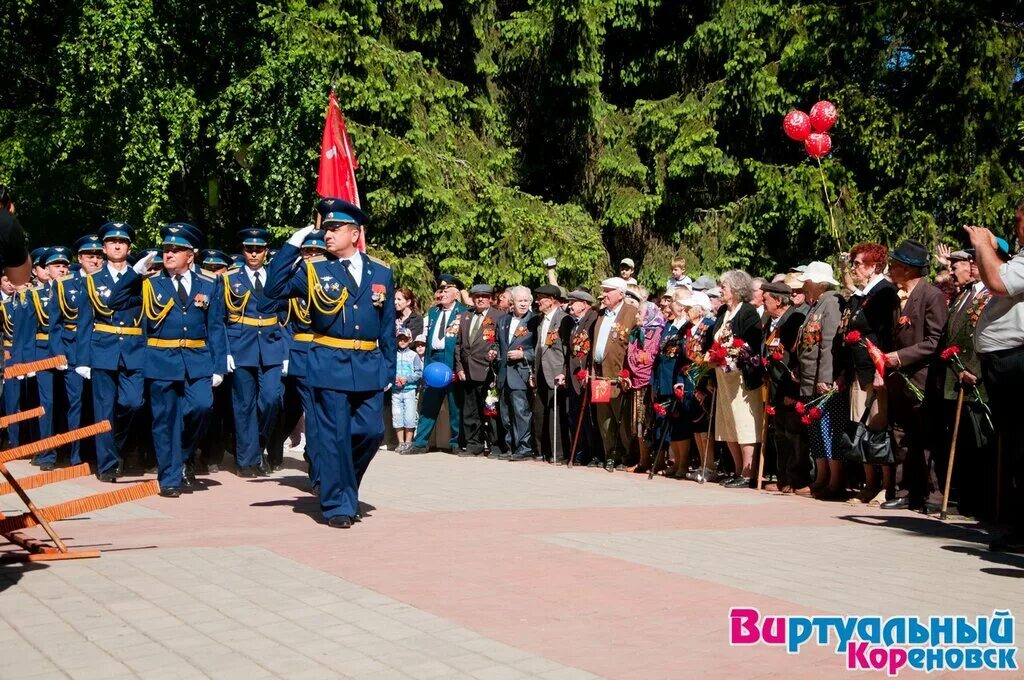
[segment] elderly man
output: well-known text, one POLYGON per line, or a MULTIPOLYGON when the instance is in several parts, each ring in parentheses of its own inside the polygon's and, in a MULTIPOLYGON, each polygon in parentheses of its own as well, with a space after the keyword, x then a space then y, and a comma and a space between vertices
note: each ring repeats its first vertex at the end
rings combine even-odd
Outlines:
POLYGON ((530 310, 534 298, 529 289, 522 286, 514 286, 509 290, 512 307, 510 313, 501 318, 498 325, 498 344, 496 384, 500 397, 500 413, 506 432, 507 456, 512 462, 533 458, 531 443, 532 412, 529 395, 535 351, 537 327, 536 315, 530 310))
POLYGON ((566 353, 568 412, 567 425, 571 428, 576 444, 575 451, 570 451, 573 460, 580 464, 596 466, 600 464, 600 456, 592 455, 591 444, 593 427, 592 408, 583 408, 589 401, 584 397, 588 382, 580 376, 585 376, 591 368, 591 349, 593 338, 593 328, 597 318, 597 312, 592 308, 596 301, 587 291, 578 289, 568 293, 570 324, 568 324, 568 341, 566 345, 566 353), (574 435, 578 430, 579 436, 574 435))
POLYGON ((766 359, 770 402, 776 409, 776 417, 770 420, 771 434, 769 442, 762 442, 762 455, 768 455, 770 441, 773 447, 779 490, 785 493, 807 486, 810 466, 799 415, 789 406, 800 397, 800 386, 795 377, 798 359, 795 350, 799 333, 806 315, 795 310, 792 304, 792 289, 785 282, 762 284, 767 321, 763 327, 762 356, 766 359))
POLYGON ((566 350, 571 319, 560 307, 561 290, 555 285, 544 285, 534 291, 537 306, 541 316, 536 343, 534 372, 540 410, 538 426, 535 430, 539 450, 546 461, 554 462, 567 447, 567 433, 565 412, 566 396, 565 392, 566 350), (555 423, 556 410, 559 415, 555 423))
POLYGON ((624 469, 622 462, 630 447, 630 432, 628 426, 630 415, 628 407, 632 400, 623 396, 630 388, 629 378, 622 375, 625 366, 629 336, 638 323, 638 308, 624 303, 628 283, 620 277, 613 277, 602 281, 601 307, 595 324, 591 358, 594 378, 611 381, 611 396, 608 402, 595 404, 597 427, 604 447, 605 465, 606 470, 624 469))
MULTIPOLYGON (((460 329, 460 316, 466 308, 458 301, 462 283, 452 275, 442 274, 439 278, 435 293, 436 304, 428 313, 424 367, 434 362, 442 362, 454 372, 457 339, 460 329)), ((423 454, 427 452, 429 440, 437 421, 443 402, 447 400, 449 412, 450 437, 449 441, 450 453, 457 454, 459 449, 461 419, 459 406, 461 387, 454 383, 442 388, 426 386, 421 397, 419 418, 416 432, 411 446, 401 453, 405 455, 423 454)))
POLYGON ((903 467, 903 486, 908 492, 908 496, 895 498, 880 504, 883 509, 924 509, 928 493, 938 485, 932 474, 924 408, 911 385, 923 392, 929 367, 938 355, 939 345, 948 316, 945 298, 939 289, 925 281, 923 277, 929 265, 929 254, 925 246, 916 240, 909 239, 902 242, 890 255, 890 272, 893 282, 899 289, 900 304, 895 313, 895 350, 885 355, 885 363, 895 372, 886 380, 889 397, 890 419, 893 425, 893 439, 897 446, 906 452, 903 467))
MULTIPOLYGON (((1024 553, 1024 426, 1019 414, 1019 390, 1024 381, 1024 252, 1019 252, 1008 262, 1002 262, 997 251, 995 238, 988 229, 968 226, 966 230, 974 247, 980 277, 992 296, 979 318, 975 332, 975 347, 981 359, 982 376, 989 395, 996 431, 1001 440, 1002 452, 1006 457, 1011 478, 1010 519, 1011 529, 1007 535, 992 540, 989 550, 1024 553)), ((1024 243, 1024 201, 1017 206, 1014 218, 1015 235, 1018 243, 1024 243)))
POLYGON ((463 313, 456 341, 455 371, 462 386, 462 402, 463 430, 466 444, 461 456, 478 456, 485 452, 488 429, 484 420, 485 401, 493 377, 492 362, 497 345, 497 330, 502 314, 493 307, 493 288, 487 284, 475 284, 469 292, 474 308, 463 313))

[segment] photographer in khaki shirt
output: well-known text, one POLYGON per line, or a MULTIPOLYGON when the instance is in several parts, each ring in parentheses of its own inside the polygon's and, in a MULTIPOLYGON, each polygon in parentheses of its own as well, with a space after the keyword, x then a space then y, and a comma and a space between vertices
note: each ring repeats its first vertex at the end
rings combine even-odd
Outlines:
MULTIPOLYGON (((975 330, 975 348, 981 360, 982 378, 988 393, 996 431, 1001 440, 1012 479, 1009 512, 1011 529, 1008 534, 991 542, 990 549, 996 551, 1024 553, 1024 427, 1018 413, 1020 398, 1020 385, 1024 384, 1024 253, 1019 252, 1006 263, 1000 258, 995 237, 988 229, 974 226, 965 226, 976 254, 976 259, 981 279, 993 296, 982 312, 975 330)), ((1018 245, 1024 242, 1024 201, 1017 206, 1014 218, 1014 229, 1018 245)))

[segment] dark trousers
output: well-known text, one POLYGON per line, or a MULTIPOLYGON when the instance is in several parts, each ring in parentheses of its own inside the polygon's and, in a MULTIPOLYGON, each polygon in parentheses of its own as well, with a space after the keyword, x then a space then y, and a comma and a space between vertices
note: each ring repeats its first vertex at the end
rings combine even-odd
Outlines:
POLYGON ((452 452, 456 451, 459 447, 460 437, 461 415, 459 407, 461 384, 455 383, 443 388, 425 387, 420 397, 419 418, 413 442, 414 446, 426 448, 440 413, 443 402, 447 399, 449 411, 450 437, 449 445, 452 452))
MULTIPOLYGON (((573 459, 574 463, 584 465, 588 463, 593 455, 601 457, 600 449, 594 454, 593 449, 600 448, 599 439, 594 435, 593 424, 592 406, 588 405, 584 411, 583 404, 586 393, 587 386, 583 386, 583 392, 578 393, 571 388, 567 388, 567 412, 566 423, 570 430, 570 438, 576 438, 576 446, 573 459), (578 439, 576 436, 577 427, 579 431, 578 439), (582 417, 582 423, 579 422, 582 417)), ((572 447, 572 439, 570 439, 567 450, 572 447)))
POLYGON ((324 517, 346 516, 353 517, 358 513, 358 491, 360 483, 384 436, 383 392, 348 392, 319 388, 312 388, 313 409, 306 419, 312 424, 312 429, 307 429, 307 445, 320 475, 320 505, 324 517))
POLYGON ((518 456, 532 455, 531 438, 532 414, 529 389, 510 389, 506 387, 500 391, 500 415, 507 433, 506 440, 506 445, 510 454, 518 456))
POLYGON ((191 464, 197 443, 204 434, 213 402, 211 377, 175 381, 155 380, 146 381, 153 419, 153 439, 156 451, 159 484, 163 488, 182 486, 184 467, 191 464))
POLYGON ((212 465, 220 466, 226 453, 233 450, 231 439, 234 429, 234 418, 232 400, 232 375, 228 374, 221 385, 213 389, 213 406, 207 430, 200 446, 202 453, 202 463, 207 466, 212 465))
MULTIPOLYGON (((980 405, 969 400, 969 395, 963 402, 950 493, 951 500, 955 503, 960 514, 988 519, 993 516, 996 478, 996 454, 995 437, 980 405)), ((956 408, 956 401, 943 400, 932 421, 937 436, 932 458, 934 462, 936 474, 943 488, 947 472, 956 408)))
POLYGON ((283 402, 278 424, 273 433, 268 451, 270 465, 280 465, 283 461, 284 443, 295 429, 303 415, 306 415, 305 429, 306 437, 306 447, 305 456, 309 466, 308 471, 311 483, 315 484, 320 481, 315 468, 315 463, 311 456, 309 448, 311 420, 309 414, 312 409, 312 405, 310 389, 306 386, 304 377, 289 376, 283 377, 283 402))
POLYGON ((540 411, 536 415, 535 422, 536 438, 538 442, 538 449, 546 460, 553 460, 556 453, 559 461, 565 460, 565 454, 571 444, 568 440, 567 413, 567 397, 566 393, 570 388, 561 386, 557 391, 557 404, 555 390, 546 386, 541 378, 536 391, 540 411), (557 435, 553 432, 557 424, 558 430, 557 435), (557 422, 555 416, 557 410, 557 422), (557 449, 553 450, 553 444, 557 449))
POLYGON ((135 416, 142 407, 144 382, 141 370, 128 371, 123 365, 116 371, 94 368, 91 372, 94 416, 97 421, 109 420, 112 431, 96 435, 97 467, 97 474, 115 471, 126 452, 127 442, 135 416))
POLYGON ((244 366, 235 367, 232 377, 232 398, 236 436, 236 462, 239 467, 252 467, 260 464, 262 452, 269 444, 271 431, 276 424, 281 400, 281 375, 282 365, 252 367, 244 366))
POLYGON ((902 459, 902 477, 899 485, 907 491, 911 503, 924 503, 932 492, 939 487, 932 465, 930 443, 928 439, 926 411, 923 404, 916 401, 914 397, 902 389, 892 391, 889 402, 890 421, 892 426, 892 439, 895 449, 897 463, 902 459))
POLYGON ((467 451, 474 454, 482 453, 488 438, 488 430, 484 415, 485 401, 489 387, 489 382, 482 382, 467 380, 462 383, 462 429, 465 439, 467 451))
POLYGON ((1024 421, 1021 417, 1019 407, 1019 391, 1024 382, 1024 346, 1010 350, 981 355, 982 375, 989 397, 988 402, 993 412, 995 429, 1002 446, 1001 454, 1006 462, 1006 468, 1011 482, 1006 485, 1010 490, 1008 518, 1017 533, 1024 533, 1024 421))
MULTIPOLYGON (((5 415, 13 415, 20 412, 22 403, 21 394, 23 381, 15 379, 11 379, 3 381, 3 396, 2 394, 5 415)), ((19 446, 21 442, 20 435, 21 429, 20 424, 16 423, 9 426, 5 431, 8 443, 12 447, 19 446)))
POLYGON ((597 426, 604 449, 605 455, 605 462, 611 462, 617 465, 622 463, 629 452, 630 445, 633 435, 630 428, 633 397, 630 393, 621 393, 617 396, 613 396, 608 403, 595 404, 595 410, 597 426))
POLYGON ((813 465, 809 455, 807 443, 800 417, 791 406, 776 406, 777 414, 770 422, 770 439, 775 451, 776 471, 779 487, 789 486, 795 489, 807 486, 813 469, 813 465))

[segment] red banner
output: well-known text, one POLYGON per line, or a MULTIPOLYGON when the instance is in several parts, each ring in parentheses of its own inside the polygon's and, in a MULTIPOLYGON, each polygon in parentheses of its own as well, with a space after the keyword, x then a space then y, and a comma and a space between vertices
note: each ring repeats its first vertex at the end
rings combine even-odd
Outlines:
MULTIPOLYGON (((322 140, 317 192, 322 197, 341 198, 361 208, 355 175, 358 165, 354 149, 348 136, 343 115, 333 90, 329 97, 322 140)), ((359 250, 365 252, 365 231, 360 236, 358 246, 359 250)))

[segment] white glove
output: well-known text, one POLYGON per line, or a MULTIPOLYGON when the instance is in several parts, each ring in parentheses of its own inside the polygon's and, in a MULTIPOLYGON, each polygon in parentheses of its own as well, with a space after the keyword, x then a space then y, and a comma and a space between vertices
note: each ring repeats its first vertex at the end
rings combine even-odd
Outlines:
POLYGON ((133 267, 134 271, 141 276, 145 276, 156 257, 156 253, 151 252, 138 261, 133 267))
POLYGON ((287 241, 288 244, 296 247, 300 247, 307 236, 316 229, 313 225, 309 225, 295 232, 287 241))
POLYGON ((223 376, 219 374, 212 374, 211 378, 212 382, 212 387, 216 388, 223 383, 223 376))
POLYGON ((288 376, 289 360, 285 359, 287 360, 283 360, 282 367, 282 376, 288 376))
POLYGON ((59 371, 67 371, 69 367, 68 368, 68 364, 62 364, 55 367, 59 371))
POLYGON ((36 377, 37 373, 35 372, 30 372, 25 376, 30 378, 32 377, 36 377))
POLYGON ((227 372, 232 373, 235 369, 235 362, 232 355, 227 355, 227 372))
POLYGON ((91 378, 91 368, 86 366, 79 366, 74 369, 76 374, 80 375, 83 379, 90 380, 91 378))

